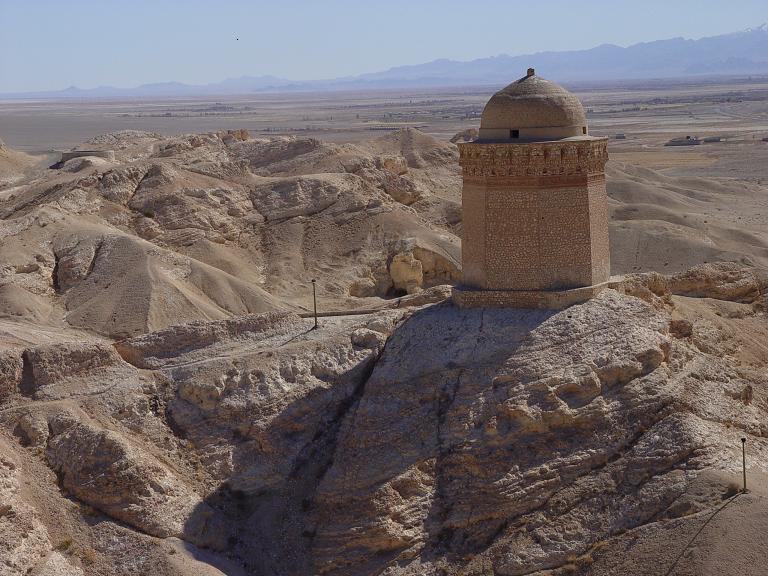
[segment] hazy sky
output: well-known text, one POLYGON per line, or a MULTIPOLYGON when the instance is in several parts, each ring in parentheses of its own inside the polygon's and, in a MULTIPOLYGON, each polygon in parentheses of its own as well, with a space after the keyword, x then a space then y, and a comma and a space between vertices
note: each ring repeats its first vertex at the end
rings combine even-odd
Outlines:
POLYGON ((695 38, 740 30, 768 22, 768 0, 279 0, 0 0, 0 92, 57 89, 73 85, 86 88, 102 85, 129 87, 144 83, 173 80, 189 83, 209 83, 229 77, 269 74, 296 80, 327 78, 381 70, 397 65, 422 63, 438 58, 465 60, 505 53, 513 55, 539 51, 589 48, 606 42, 621 45, 679 36, 695 38))

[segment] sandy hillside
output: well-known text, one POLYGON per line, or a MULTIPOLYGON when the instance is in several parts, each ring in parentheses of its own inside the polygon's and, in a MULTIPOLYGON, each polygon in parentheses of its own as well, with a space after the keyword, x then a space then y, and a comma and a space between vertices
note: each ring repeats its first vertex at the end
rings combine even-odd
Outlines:
POLYGON ((765 564, 761 537, 768 522, 765 426, 768 407, 766 301, 768 278, 734 265, 714 265, 670 276, 642 274, 586 303, 563 311, 457 310, 447 302, 322 320, 320 328, 290 312, 273 312, 172 326, 113 343, 91 337, 46 339, 41 331, 0 352, 0 492, 5 513, 0 518, 2 574, 127 575, 428 575, 761 575, 765 564), (740 495, 740 437, 748 438, 750 494, 740 495))
POLYGON ((35 158, 27 154, 12 149, 7 146, 0 139, 0 189, 7 187, 11 184, 23 178, 26 171, 36 163, 35 158))
POLYGON ((327 307, 360 307, 459 278, 459 242, 454 232, 459 223, 459 203, 431 192, 457 189, 456 147, 410 131, 387 136, 366 146, 339 145, 298 138, 252 139, 238 131, 165 139, 150 133, 127 132, 97 137, 83 147, 116 150, 115 162, 93 157, 78 158, 29 178, 0 193, 0 257, 6 316, 79 328, 115 337, 137 334, 194 319, 219 319, 234 314, 306 308, 310 302, 310 279, 317 278, 321 303, 327 307))
MULTIPOLYGON (((461 185, 456 146, 409 128, 356 144, 341 144, 299 137, 250 138, 244 130, 167 138, 153 133, 127 131, 97 136, 79 148, 115 150, 115 161, 92 157, 76 158, 51 170, 18 171, 29 158, 3 147, 3 154, 15 163, 0 165, 0 173, 15 180, 0 187, 0 281, 4 294, 3 315, 119 337, 155 330, 176 322, 274 310, 307 310, 311 301, 310 279, 316 278, 321 307, 339 309, 376 306, 389 299, 430 286, 455 282, 460 278, 461 185)), ((673 272, 706 262, 729 261, 768 267, 768 197, 765 186, 728 179, 675 176, 614 161, 608 168, 608 188, 611 201, 612 268, 615 274, 653 270, 673 272)))
POLYGON ((170 137, 134 131, 101 135, 81 147, 115 150, 115 161, 85 156, 54 167, 16 171, 13 183, 0 184, 0 576, 30 574, 51 576, 144 575, 522 576, 599 575, 656 576, 766 574, 761 540, 768 518, 763 480, 768 472, 768 350, 765 187, 733 180, 675 176, 616 162, 609 167, 613 272, 631 274, 593 300, 561 311, 457 310, 446 299, 450 285, 460 281, 460 177, 455 146, 410 129, 352 145, 295 137, 251 138, 243 130, 170 137), (315 278, 321 309, 356 313, 322 318, 318 330, 302 313, 311 306, 311 279, 315 278), (740 437, 748 438, 751 493, 739 495, 740 437))
POLYGON ((611 213, 611 248, 612 268, 614 273, 655 270, 676 272, 701 263, 720 261, 733 261, 768 269, 768 187, 734 179, 669 176, 654 170, 613 162, 608 165, 607 174, 611 213))

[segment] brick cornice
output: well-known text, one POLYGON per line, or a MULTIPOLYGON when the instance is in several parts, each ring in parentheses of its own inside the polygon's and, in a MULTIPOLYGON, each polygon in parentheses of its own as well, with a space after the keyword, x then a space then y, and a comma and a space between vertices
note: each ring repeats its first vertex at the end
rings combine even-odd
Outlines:
POLYGON ((604 168, 608 158, 606 138, 577 141, 557 141, 522 144, 492 143, 459 143, 460 163, 465 181, 517 178, 528 179, 532 177, 543 177, 596 176, 604 173, 604 168))

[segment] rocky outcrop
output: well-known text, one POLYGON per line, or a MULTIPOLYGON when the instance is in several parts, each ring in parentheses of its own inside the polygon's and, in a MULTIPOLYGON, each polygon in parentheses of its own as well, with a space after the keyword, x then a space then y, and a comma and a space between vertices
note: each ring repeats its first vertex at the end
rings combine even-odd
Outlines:
POLYGON ((700 298, 711 298, 739 302, 753 302, 768 291, 768 274, 734 263, 720 262, 697 266, 687 271, 668 277, 667 284, 669 291, 674 294, 700 298))
POLYGON ((392 284, 395 290, 409 294, 417 292, 424 288, 443 284, 456 283, 460 281, 461 274, 455 256, 442 250, 438 252, 434 246, 424 246, 414 239, 408 239, 400 243, 404 251, 395 254, 392 259, 389 268, 392 284))
POLYGON ((17 391, 22 379, 22 368, 23 366, 21 352, 14 350, 0 350, 0 404, 2 402, 17 391))
POLYGON ((138 130, 121 130, 98 135, 88 140, 88 144, 103 146, 107 146, 118 149, 123 149, 137 144, 141 142, 152 142, 163 139, 163 136, 157 133, 138 130))
POLYGON ((366 275, 353 281, 349 287, 349 295, 357 297, 385 297, 409 295, 415 294, 424 289, 447 284, 456 284, 461 276, 457 255, 450 245, 442 245, 438 242, 427 242, 414 238, 406 238, 393 243, 389 248, 390 254, 386 266, 382 265, 368 269, 366 275))
POLYGON ((59 475, 64 488, 79 499, 109 515, 125 522, 149 534, 163 538, 171 536, 183 537, 196 544, 221 548, 225 545, 227 536, 226 526, 218 520, 214 510, 202 503, 201 498, 179 477, 144 450, 130 443, 122 436, 81 421, 68 414, 60 414, 48 420, 51 433, 47 443, 46 456, 51 466, 59 475))
POLYGON ((768 275, 765 271, 730 262, 717 262, 700 265, 676 274, 666 275, 655 272, 627 275, 622 278, 620 290, 627 293, 651 302, 655 296, 669 299, 670 294, 696 298, 708 298, 732 302, 747 303, 758 303, 768 292, 768 275))
MULTIPOLYGON (((311 319, 278 312, 176 326, 117 343, 120 356, 100 342, 33 346, 27 352, 20 391, 33 390, 40 403, 17 395, 0 418, 30 454, 41 453, 58 476, 64 494, 106 516, 96 525, 107 531, 112 517, 126 524, 104 541, 126 542, 126 538, 177 538, 202 546, 221 547, 253 574, 414 575, 493 573, 508 576, 611 564, 604 550, 636 551, 622 534, 659 534, 669 520, 683 526, 718 507, 729 492, 729 466, 741 462, 731 450, 747 434, 755 467, 763 458, 765 380, 759 373, 762 312, 753 305, 671 295, 664 275, 638 275, 586 303, 560 311, 458 310, 448 301, 418 310, 406 307, 444 299, 450 287, 430 289, 389 302, 402 308, 366 315, 321 318, 316 330, 311 319)), ((167 553, 143 554, 172 575, 178 573, 167 553)), ((94 534, 97 561, 119 563, 100 542, 94 534)), ((180 566, 190 566, 191 559, 179 556, 180 566)))
POLYGON ((451 143, 470 142, 479 138, 479 130, 476 128, 470 128, 457 133, 451 137, 450 141, 451 143))
POLYGON ((387 296, 393 286, 393 281, 390 272, 385 263, 367 270, 367 274, 363 277, 355 279, 350 285, 349 290, 349 294, 354 297, 383 297, 387 296))
MULTIPOLYGON (((87 148, 116 150, 115 166, 91 166, 75 175, 59 170, 21 187, 4 202, 4 230, 20 241, 19 248, 3 243, 12 261, 21 246, 35 246, 43 259, 27 278, 16 272, 5 285, 32 292, 48 304, 49 319, 24 306, 12 312, 36 322, 64 319, 69 325, 119 339, 187 321, 220 319, 235 314, 280 309, 307 308, 307 281, 315 277, 322 305, 329 309, 363 305, 355 297, 388 298, 402 289, 395 288, 389 270, 392 258, 405 250, 398 243, 407 238, 417 239, 417 244, 458 264, 459 180, 455 147, 418 131, 404 130, 370 142, 343 145, 298 137, 250 138, 245 131, 226 131, 161 138, 154 134, 125 131, 97 136, 87 148)), ((412 256, 424 264, 420 289, 451 281, 444 263, 417 251, 412 256)), ((35 254, 24 254, 25 261, 13 262, 25 266, 35 254)))
POLYGON ((718 381, 739 381, 738 373, 719 361, 705 358, 669 333, 669 312, 637 299, 608 290, 593 300, 560 312, 503 310, 463 311, 441 304, 416 314, 390 338, 384 356, 376 365, 359 402, 342 427, 333 463, 318 489, 312 526, 316 572, 332 574, 369 574, 387 569, 388 574, 462 573, 459 567, 512 576, 563 566, 588 551, 595 542, 677 512, 672 505, 683 494, 696 471, 718 459, 708 428, 709 408, 690 409, 692 400, 682 400, 681 389, 708 381, 712 396, 728 402, 718 381), (709 375, 693 378, 691 371, 710 363, 709 375))
MULTIPOLYGON (((764 535, 759 475, 767 460, 765 281, 757 270, 715 263, 677 274, 633 274, 591 301, 562 311, 456 310, 446 298, 459 277, 460 185, 455 146, 409 129, 367 142, 344 145, 297 137, 249 139, 241 132, 166 137, 126 133, 104 136, 96 145, 116 150, 116 166, 69 165, 78 172, 19 172, 22 183, 0 193, 0 486, 0 569, 14 573, 157 574, 303 574, 429 576, 583 572, 602 576, 668 570, 679 556, 689 572, 705 574, 708 550, 759 552, 762 541, 744 548, 741 530, 764 535), (719 513, 733 494, 732 474, 740 464, 740 437, 748 438, 748 467, 755 491, 719 513), (311 310, 313 278, 321 311, 345 311, 347 315, 320 318, 320 323, 281 310, 311 310), (201 546, 223 547, 234 567, 201 546), (636 560, 643 549, 654 553, 654 562, 636 560)), ((618 270, 682 270, 688 262, 741 257, 716 246, 748 246, 746 257, 762 264, 759 238, 709 226, 704 236, 686 244, 686 230, 701 230, 690 210, 708 211, 732 186, 676 179, 625 169, 612 183, 615 223, 618 270), (653 227, 638 231, 636 210, 653 212, 653 227), (689 216, 665 214, 672 197, 689 216), (659 227, 666 217, 680 243, 659 227)), ((739 201, 765 199, 737 186, 739 201)))
POLYGON ((317 175, 312 177, 300 177, 288 179, 283 179, 258 186, 252 191, 251 196, 254 208, 268 221, 277 221, 300 216, 309 216, 323 211, 337 203, 342 196, 346 195, 345 201, 356 200, 353 195, 355 190, 359 190, 365 186, 364 182, 356 176, 350 175, 317 175))
POLYGON ((405 312, 392 310, 370 317, 322 317, 319 329, 313 330, 313 321, 288 314, 240 317, 232 320, 180 326, 117 343, 121 356, 140 367, 154 369, 171 394, 164 401, 164 417, 176 435, 185 439, 186 451, 193 451, 216 490, 207 498, 222 510, 239 537, 232 547, 255 573, 310 573, 303 519, 313 489, 332 456, 331 448, 343 416, 352 406, 393 329, 405 312))
POLYGON ((93 269, 97 253, 101 246, 103 240, 91 236, 83 238, 76 235, 69 235, 57 238, 54 247, 54 252, 56 260, 56 264, 52 281, 54 289, 58 292, 63 292, 74 286, 85 279, 93 269))
POLYGON ((48 532, 35 510, 20 498, 21 484, 23 480, 20 462, 15 458, 4 442, 0 442, 0 576, 15 576, 25 574, 39 574, 49 576, 83 576, 83 571, 72 565, 57 552, 53 548, 48 532))
POLYGON ((250 139, 250 135, 248 129, 236 129, 232 130, 221 131, 217 133, 217 134, 225 144, 231 144, 237 142, 242 142, 246 141, 250 139))
POLYGON ((29 508, 17 502, 16 497, 19 487, 19 464, 4 454, 0 458, 0 556, 3 560, 0 573, 9 575, 29 573, 38 563, 41 555, 46 554, 50 547, 46 530, 34 516, 29 508))
POLYGON ((114 169, 107 172, 103 175, 99 183, 99 187, 102 194, 106 199, 126 206, 135 193, 138 186, 147 173, 147 168, 142 166, 131 166, 123 169, 114 169))
POLYGON ((70 342, 66 343, 48 344, 30 348, 24 351, 25 373, 21 391, 28 395, 38 394, 42 392, 51 392, 51 388, 64 387, 66 381, 81 379, 93 371, 99 371, 100 377, 105 378, 105 369, 119 369, 123 362, 111 345, 94 342, 70 342))
POLYGON ((424 277, 423 267, 421 261, 415 258, 412 252, 405 252, 394 255, 389 268, 393 286, 395 290, 409 294, 417 292, 423 287, 424 277))
POLYGON ((257 315, 246 315, 215 322, 205 322, 199 321, 170 327, 166 329, 117 342, 114 347, 123 359, 140 368, 150 369, 162 367, 167 359, 176 357, 210 347, 216 344, 239 340, 256 339, 284 334, 296 329, 297 324, 302 322, 296 314, 275 312, 257 315))

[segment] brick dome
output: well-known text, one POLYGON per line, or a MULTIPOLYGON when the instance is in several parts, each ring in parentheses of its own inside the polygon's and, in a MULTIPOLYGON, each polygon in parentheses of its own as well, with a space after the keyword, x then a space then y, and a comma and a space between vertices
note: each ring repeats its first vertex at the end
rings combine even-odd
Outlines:
POLYGON ((484 108, 481 121, 479 139, 489 141, 517 141, 555 140, 587 135, 587 125, 585 112, 578 98, 560 86, 536 75, 532 68, 526 76, 510 84, 492 96, 484 108))

